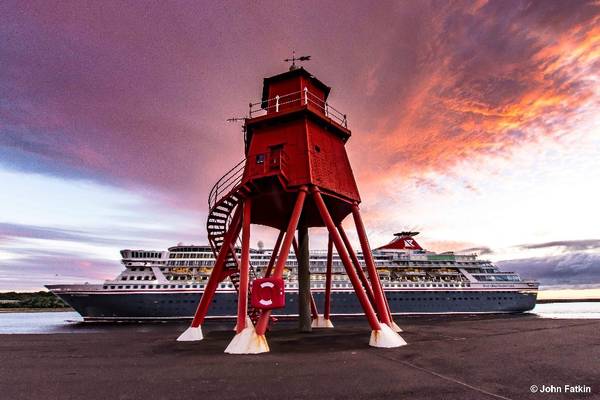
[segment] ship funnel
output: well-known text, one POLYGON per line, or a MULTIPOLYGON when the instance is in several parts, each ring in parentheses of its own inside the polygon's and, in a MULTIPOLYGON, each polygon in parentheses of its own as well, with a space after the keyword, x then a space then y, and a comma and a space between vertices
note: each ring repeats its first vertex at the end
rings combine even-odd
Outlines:
POLYGON ((419 232, 404 231, 399 233, 394 234, 395 238, 387 244, 376 249, 377 250, 423 250, 421 246, 418 244, 414 238, 419 232))

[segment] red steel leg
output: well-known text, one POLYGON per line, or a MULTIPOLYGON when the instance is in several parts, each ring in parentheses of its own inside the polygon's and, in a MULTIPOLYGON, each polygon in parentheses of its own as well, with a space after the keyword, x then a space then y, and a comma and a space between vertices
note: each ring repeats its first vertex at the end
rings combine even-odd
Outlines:
POLYGON ((265 277, 270 277, 275 261, 277 257, 282 240, 284 236, 285 232, 284 230, 280 230, 279 234, 274 247, 273 250, 268 266, 265 272, 265 277))
POLYGON ((235 212, 228 230, 225 236, 214 266, 200 301, 192 322, 190 326, 196 328, 202 324, 207 313, 218 285, 223 276, 224 267, 228 252, 230 251, 229 245, 235 241, 241 228, 241 207, 238 206, 235 212))
POLYGON ((333 248, 333 242, 330 234, 329 236, 328 243, 327 263, 326 272, 326 286, 325 291, 324 314, 324 318, 329 321, 330 318, 330 308, 331 286, 332 278, 333 248))
POLYGON ((325 223, 334 243, 338 253, 344 265, 347 274, 353 286, 357 296, 367 317, 372 330, 377 331, 381 329, 379 322, 376 317, 375 312, 361 284, 356 272, 353 268, 350 258, 344 247, 344 244, 329 213, 318 188, 311 186, 311 191, 316 204, 322 218, 325 223))
POLYGON ((315 299, 314 298, 312 291, 311 292, 311 309, 312 319, 318 319, 318 311, 315 299))
POLYGON ((393 320, 387 297, 385 294, 385 290, 383 290, 383 299, 385 300, 386 310, 387 308, 388 317, 391 323, 393 320))
POLYGON ((364 259, 366 264, 373 289, 378 312, 382 322, 389 325, 391 322, 388 308, 386 306, 386 302, 380 280, 376 270, 365 229, 359 211, 358 205, 355 203, 352 207, 352 212, 362 250, 364 259))
POLYGON ((246 322, 248 298, 249 270, 249 255, 250 233, 250 224, 251 220, 250 216, 251 210, 251 199, 245 199, 243 205, 243 216, 242 239, 242 249, 240 269, 240 278, 238 290, 238 307, 236 331, 239 334, 246 326, 246 322))
POLYGON ((341 237, 348 252, 351 259, 368 297, 372 305, 375 306, 374 297, 372 289, 356 255, 346 234, 343 228, 341 222, 337 227, 341 237))
MULTIPOLYGON (((302 186, 299 190, 295 205, 281 247, 274 271, 273 276, 277 278, 281 278, 285 264, 287 260, 292 243, 305 200, 307 191, 306 187, 302 186)), ((264 335, 269 321, 270 310, 263 310, 256 325, 256 333, 259 335, 264 335)))

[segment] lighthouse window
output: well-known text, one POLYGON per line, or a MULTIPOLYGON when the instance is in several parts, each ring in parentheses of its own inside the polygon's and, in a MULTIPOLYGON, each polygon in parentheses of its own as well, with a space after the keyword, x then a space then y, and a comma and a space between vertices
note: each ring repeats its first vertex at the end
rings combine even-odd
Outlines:
POLYGON ((258 154, 256 157, 256 163, 259 164, 263 164, 265 159, 265 155, 263 154, 258 154))
POLYGON ((318 145, 315 145, 314 148, 317 153, 320 153, 321 149, 320 148, 318 145))

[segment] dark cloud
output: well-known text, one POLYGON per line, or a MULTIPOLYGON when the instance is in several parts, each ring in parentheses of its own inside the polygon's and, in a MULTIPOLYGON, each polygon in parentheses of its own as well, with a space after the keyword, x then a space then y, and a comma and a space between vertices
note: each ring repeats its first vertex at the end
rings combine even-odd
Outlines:
POLYGON ((113 240, 97 237, 85 232, 71 229, 54 228, 38 226, 18 224, 4 223, 0 223, 0 238, 25 238, 36 239, 59 240, 101 244, 114 244, 113 240))
POLYGON ((555 247, 562 247, 566 251, 578 251, 598 249, 600 248, 600 239, 590 239, 588 240, 570 240, 556 241, 534 244, 527 244, 519 246, 520 249, 537 249, 555 247))
POLYGON ((586 253, 572 253, 560 256, 532 258, 516 260, 501 261, 496 263, 502 270, 518 272, 522 277, 537 280, 544 286, 560 286, 589 285, 600 285, 600 254, 586 253))
POLYGON ((494 252, 491 248, 487 247, 472 247, 474 248, 469 248, 458 251, 456 252, 459 253, 465 254, 472 253, 476 253, 480 255, 485 255, 494 254, 494 252))

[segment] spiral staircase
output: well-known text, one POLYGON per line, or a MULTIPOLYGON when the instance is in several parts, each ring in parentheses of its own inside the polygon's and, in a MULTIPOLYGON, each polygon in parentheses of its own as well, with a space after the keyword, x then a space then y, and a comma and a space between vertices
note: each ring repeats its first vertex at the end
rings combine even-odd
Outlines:
MULTIPOLYGON (((216 259, 224 243, 225 235, 231 224, 236 209, 241 206, 243 199, 249 195, 253 188, 246 184, 241 184, 246 160, 243 159, 219 179, 210 191, 208 200, 209 210, 207 221, 207 225, 208 239, 216 259)), ((230 280, 239 293, 239 261, 236 253, 236 249, 241 247, 240 237, 237 237, 237 246, 229 249, 224 267, 224 273, 230 280)), ((255 324, 259 315, 259 311, 248 304, 248 315, 255 324)), ((255 268, 250 264, 250 280, 254 279, 256 276, 255 268)))

